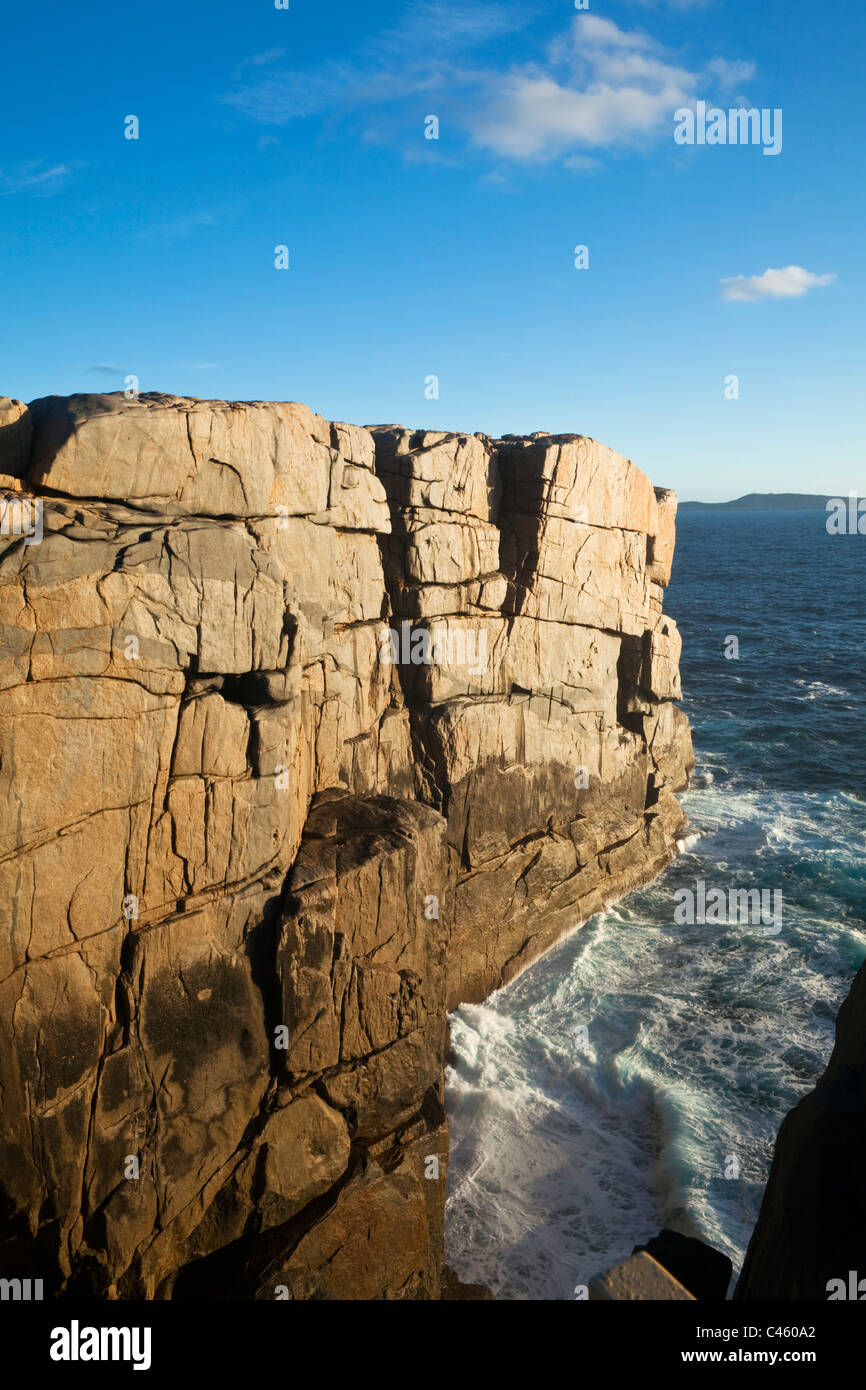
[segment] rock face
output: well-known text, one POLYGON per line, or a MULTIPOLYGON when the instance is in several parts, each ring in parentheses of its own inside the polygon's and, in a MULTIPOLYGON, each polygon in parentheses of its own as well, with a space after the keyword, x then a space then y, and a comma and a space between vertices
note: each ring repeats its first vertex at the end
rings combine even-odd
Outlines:
POLYGON ((866 1296, 866 969, 863 965, 838 1016, 835 1046, 827 1068, 816 1087, 786 1117, 778 1133, 773 1162, 758 1220, 734 1297, 746 1300, 863 1300, 866 1296))
POLYGON ((0 906, 0 1079, 2 1099, 0 1264, 4 1275, 43 1277, 49 1291, 114 1297, 431 1298, 460 1296, 442 1262, 447 1145, 441 1088, 447 1009, 505 983, 568 928, 655 874, 671 859, 684 818, 673 793, 686 785, 692 761, 688 724, 677 705, 679 635, 661 607, 673 553, 675 502, 622 457, 584 437, 489 438, 328 423, 303 406, 106 395, 0 403, 0 906))

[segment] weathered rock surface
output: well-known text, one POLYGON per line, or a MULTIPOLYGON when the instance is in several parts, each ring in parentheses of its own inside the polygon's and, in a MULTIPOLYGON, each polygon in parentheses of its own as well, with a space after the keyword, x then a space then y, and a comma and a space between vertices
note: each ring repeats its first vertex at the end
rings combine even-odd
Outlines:
POLYGON ((734 1295, 735 1299, 785 1301, 863 1300, 866 1296, 866 968, 862 966, 838 1015, 835 1046, 827 1068, 817 1085, 785 1118, 778 1134, 774 1157, 758 1220, 734 1295))
POLYGON ((632 1255, 590 1281, 589 1288, 589 1301, 696 1301, 693 1296, 668 1270, 644 1250, 632 1255))
POLYGON ((303 406, 108 395, 0 403, 0 614, 0 1080, 2 1095, 0 1265, 12 1276, 38 1275, 51 1290, 116 1297, 437 1298, 443 1294, 442 1225, 448 1143, 441 1095, 447 1008, 505 983, 563 932, 659 871, 672 856, 684 820, 674 794, 687 783, 692 759, 687 721, 677 706, 679 635, 661 608, 673 552, 675 501, 614 452, 580 436, 503 439, 330 424, 303 406))
POLYGON ((440 808, 448 821, 447 840, 457 866, 448 1002, 480 999, 516 974, 579 916, 588 917, 606 901, 656 873, 671 857, 672 838, 684 821, 673 793, 686 784, 692 759, 687 720, 671 700, 678 697, 679 634, 661 610, 673 552, 674 512, 669 492, 658 498, 649 482, 631 463, 591 440, 572 436, 499 441, 376 428, 377 466, 391 505, 392 533, 383 543, 388 588, 397 627, 426 623, 445 660, 432 665, 403 662, 400 671, 411 720, 418 795, 440 808))

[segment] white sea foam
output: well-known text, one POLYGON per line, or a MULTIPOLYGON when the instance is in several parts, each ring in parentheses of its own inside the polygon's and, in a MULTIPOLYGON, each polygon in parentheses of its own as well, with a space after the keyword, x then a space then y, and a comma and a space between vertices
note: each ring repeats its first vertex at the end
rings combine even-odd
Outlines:
POLYGON ((677 845, 680 853, 686 854, 699 843, 701 839, 701 831, 689 831, 689 832, 677 837, 677 845))
POLYGON ((840 697, 851 698, 851 694, 848 690, 815 680, 809 681, 802 679, 795 679, 794 685, 802 689, 805 693, 794 698, 807 701, 822 699, 829 697, 840 697))
POLYGON ((740 1262, 753 1225, 779 1121, 822 1071, 832 1046, 835 1011, 865 951, 858 840, 866 830, 866 808, 856 798, 802 793, 738 792, 712 785, 683 798, 690 820, 704 832, 655 884, 600 915, 483 1005, 462 1007, 451 1019, 455 1065, 446 1074, 452 1145, 447 1212, 447 1259, 464 1279, 488 1283, 501 1298, 568 1299, 597 1272, 667 1225, 700 1235, 740 1262), (784 932, 773 940, 740 926, 673 926, 672 902, 676 885, 697 878, 747 888, 769 880, 786 890, 784 932), (740 1177, 724 1176, 733 1159, 740 1177), (848 882, 849 898, 834 892, 848 882))

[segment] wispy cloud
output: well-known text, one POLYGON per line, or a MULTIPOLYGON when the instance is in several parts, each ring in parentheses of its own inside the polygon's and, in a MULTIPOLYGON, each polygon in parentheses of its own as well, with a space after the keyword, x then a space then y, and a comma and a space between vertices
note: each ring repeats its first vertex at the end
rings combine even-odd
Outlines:
POLYGON ((360 86, 359 76, 349 67, 331 61, 317 73, 295 72, 282 72, 244 84, 223 99, 247 117, 264 124, 283 125, 295 119, 323 114, 346 99, 348 95, 357 93, 360 86))
POLYGON ((94 364, 89 366, 84 370, 89 374, 99 375, 113 378, 146 372, 150 374, 171 371, 188 371, 192 372, 207 371, 218 369, 222 364, 218 362, 198 361, 167 364, 156 364, 138 363, 135 369, 109 364, 94 364))
POLYGON ((51 196, 62 190, 74 176, 75 172, 81 165, 80 160, 50 165, 43 161, 33 161, 8 169, 0 169, 0 194, 5 195, 28 193, 40 196, 51 196))
POLYGON ((837 279, 834 273, 816 274, 796 265, 781 269, 768 269, 762 275, 726 277, 721 282, 723 298, 730 301, 751 302, 766 299, 801 297, 812 289, 829 285, 837 279))
POLYGON ((185 239, 201 230, 222 225, 226 216, 225 210, 221 209, 190 210, 171 218, 140 227, 136 234, 137 240, 166 240, 185 239))
POLYGON ((659 7, 681 12, 706 9, 714 4, 716 0, 628 0, 629 3, 645 8, 659 9, 659 7))
POLYGON ((253 56, 245 60, 242 65, 265 66, 279 59, 285 54, 285 49, 281 48, 275 48, 253 56))
POLYGON ((707 66, 708 72, 716 77, 721 87, 725 90, 733 89, 754 78, 756 71, 756 66, 753 62, 741 61, 730 61, 719 57, 710 60, 707 66))
POLYGON ((400 21, 385 33, 375 38, 368 46, 370 52, 393 56, 426 50, 440 56, 451 56, 486 43, 497 37, 519 30, 534 17, 532 5, 495 3, 457 4, 444 0, 414 0, 406 8, 400 21))
POLYGON ((299 118, 380 109, 388 115, 363 123, 363 139, 403 144, 405 157, 444 161, 446 150, 431 141, 422 149, 417 138, 418 100, 422 97, 450 133, 447 155, 449 162, 470 149, 504 160, 543 163, 558 159, 575 171, 595 168, 602 153, 642 148, 672 132, 673 112, 696 101, 700 89, 730 87, 754 74, 754 64, 717 57, 693 70, 660 42, 638 29, 627 29, 594 12, 579 13, 536 61, 526 60, 507 67, 490 62, 496 40, 525 26, 532 17, 530 8, 512 4, 453 5, 434 0, 414 0, 396 26, 370 38, 348 59, 327 61, 314 71, 284 70, 281 65, 240 83, 223 99, 256 122, 281 126, 299 118))
POLYGON ((387 103, 417 96, 423 91, 442 91, 465 84, 468 78, 453 65, 475 49, 524 27, 532 17, 532 8, 522 4, 455 4, 437 0, 412 0, 396 25, 369 37, 347 60, 328 60, 316 70, 279 70, 244 82, 221 99, 249 117, 265 124, 283 125, 295 119, 323 114, 332 110, 387 103))

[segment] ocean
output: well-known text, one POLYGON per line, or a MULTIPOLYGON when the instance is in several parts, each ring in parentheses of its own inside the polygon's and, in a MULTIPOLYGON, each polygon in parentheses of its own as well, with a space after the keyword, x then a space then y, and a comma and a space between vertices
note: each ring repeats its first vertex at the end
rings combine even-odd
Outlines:
POLYGON ((667 1225, 700 1237, 731 1256, 737 1274, 755 1222, 781 1119, 814 1084, 830 1057, 837 1011, 866 952, 866 536, 828 536, 823 512, 681 512, 674 569, 664 608, 683 633, 682 681, 696 752, 694 784, 681 799, 695 832, 664 876, 574 932, 509 987, 451 1016, 453 1063, 446 1075, 451 1150, 446 1217, 446 1257, 464 1281, 487 1283, 499 1299, 574 1299, 576 1289, 667 1225), (710 888, 765 889, 783 893, 782 930, 770 935, 760 924, 675 923, 675 893, 702 881, 710 888), (738 660, 725 657, 732 635, 739 640, 738 660))

